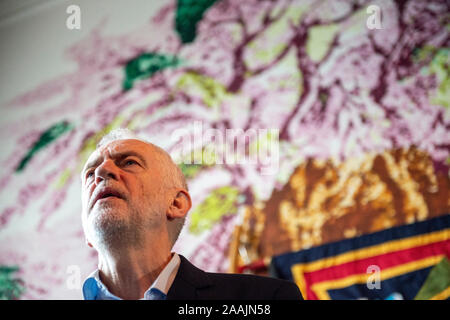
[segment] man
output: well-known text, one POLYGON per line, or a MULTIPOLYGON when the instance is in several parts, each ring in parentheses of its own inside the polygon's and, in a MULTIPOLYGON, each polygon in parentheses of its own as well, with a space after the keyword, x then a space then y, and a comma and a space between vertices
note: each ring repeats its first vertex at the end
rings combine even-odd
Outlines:
POLYGON ((87 244, 98 252, 98 269, 83 284, 83 294, 85 299, 145 299, 149 300, 176 299, 301 299, 301 295, 296 285, 288 281, 256 276, 227 274, 207 273, 197 268, 181 255, 170 252, 182 228, 186 216, 192 204, 185 179, 181 171, 164 150, 135 136, 128 130, 118 129, 104 137, 86 163, 81 174, 82 184, 82 222, 87 244))

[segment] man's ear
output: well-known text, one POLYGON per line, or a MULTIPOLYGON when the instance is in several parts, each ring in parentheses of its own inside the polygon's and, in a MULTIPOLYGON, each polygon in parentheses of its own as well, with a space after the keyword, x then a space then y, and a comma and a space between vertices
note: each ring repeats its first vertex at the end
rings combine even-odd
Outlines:
POLYGON ((168 209, 167 210, 166 215, 169 220, 172 220, 176 218, 182 218, 186 216, 192 205, 191 199, 189 194, 186 190, 181 189, 179 190, 178 190, 175 196, 170 204, 168 209))

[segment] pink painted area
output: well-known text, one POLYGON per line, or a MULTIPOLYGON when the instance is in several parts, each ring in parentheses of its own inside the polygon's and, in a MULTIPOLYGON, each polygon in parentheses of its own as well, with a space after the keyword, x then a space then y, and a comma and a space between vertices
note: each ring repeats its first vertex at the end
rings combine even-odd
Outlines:
MULTIPOLYGON (((39 85, 35 89, 15 98, 1 108, 20 112, 24 115, 0 126, 0 138, 12 143, 0 157, 2 168, 0 175, 0 264, 18 264, 28 289, 24 299, 79 298, 80 292, 66 289, 67 265, 78 264, 86 276, 95 267, 96 255, 84 245, 80 219, 79 168, 82 160, 80 153, 87 139, 119 117, 123 118, 123 124, 134 124, 137 132, 169 150, 179 147, 170 138, 172 131, 200 120, 206 128, 279 129, 282 148, 280 156, 281 171, 290 173, 297 164, 308 157, 321 159, 336 158, 342 160, 365 153, 413 145, 428 152, 436 164, 443 164, 449 156, 450 126, 449 110, 429 102, 439 85, 436 76, 420 72, 430 63, 414 64, 411 59, 412 50, 429 44, 439 48, 448 47, 449 29, 440 24, 445 14, 445 1, 427 2, 407 1, 404 5, 389 1, 383 2, 383 30, 367 30, 364 16, 355 14, 365 6, 357 5, 353 8, 342 2, 259 1, 223 0, 207 11, 198 26, 198 35, 193 43, 182 45, 174 28, 176 1, 162 4, 157 12, 149 13, 148 23, 133 31, 115 36, 105 35, 102 28, 110 22, 104 20, 83 40, 66 49, 65 57, 79 67, 75 71, 39 85), (156 52, 177 56, 183 63, 177 68, 167 69, 135 84, 132 90, 124 92, 122 86, 125 63, 143 52, 156 52), (23 172, 15 173, 15 167, 45 130, 62 119, 70 122, 75 128, 35 155, 23 172), (334 23, 340 27, 323 60, 315 62, 307 54, 306 45, 311 28, 334 23), (179 80, 189 72, 210 80, 217 88, 205 88, 217 95, 214 106, 208 106, 203 91, 179 88, 179 80), (269 61, 257 58, 261 51, 268 51, 279 45, 282 49, 269 61), (303 6, 310 6, 297 22, 286 16, 303 6), (54 186, 65 169, 70 169, 70 177, 61 189, 54 186)), ((189 258, 199 267, 212 271, 225 271, 227 267, 227 248, 236 216, 228 216, 203 235, 207 241, 194 245, 180 240, 179 253, 190 252, 189 258)), ((276 186, 281 187, 278 176, 263 176, 257 166, 243 164, 222 166, 228 181, 252 200, 266 200, 276 186)), ((212 184, 205 190, 194 177, 189 183, 195 186, 192 192, 199 194, 223 185, 223 180, 211 178, 212 184)))

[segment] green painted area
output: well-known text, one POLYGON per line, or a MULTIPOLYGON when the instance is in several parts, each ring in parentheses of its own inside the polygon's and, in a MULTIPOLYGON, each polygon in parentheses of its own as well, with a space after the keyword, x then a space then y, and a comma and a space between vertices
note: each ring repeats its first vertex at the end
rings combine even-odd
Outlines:
POLYGON ((54 185, 54 186, 56 189, 60 189, 64 187, 71 176, 72 175, 72 171, 70 169, 66 168, 61 174, 54 185))
POLYGON ((255 45, 254 47, 254 43, 250 43, 252 44, 249 44, 249 48, 253 48, 257 49, 254 54, 251 60, 257 59, 260 62, 264 63, 268 63, 272 61, 285 49, 286 45, 285 43, 278 44, 271 47, 267 49, 258 49, 255 45))
POLYGON ((446 108, 450 108, 450 70, 449 66, 450 62, 450 48, 443 48, 438 50, 432 61, 430 65, 430 72, 436 75, 439 85, 435 93, 431 98, 431 101, 433 104, 440 105, 446 108))
POLYGON ((449 156, 446 160, 446 163, 450 165, 450 158, 449 156))
POLYGON ((415 300, 427 300, 437 295, 450 287, 450 262, 445 256, 437 265, 432 268, 425 281, 421 288, 414 299, 415 300))
POLYGON ((218 0, 178 0, 175 18, 175 28, 183 44, 190 43, 194 41, 196 37, 197 33, 197 23, 202 20, 204 13, 218 0))
POLYGON ((237 212, 237 203, 239 192, 237 189, 229 186, 225 186, 214 190, 191 214, 191 223, 189 229, 190 232, 194 234, 198 234, 206 230, 208 230, 225 215, 234 214, 237 212))
POLYGON ((439 105, 449 109, 450 105, 449 97, 450 95, 450 70, 449 66, 450 60, 450 48, 439 48, 428 45, 422 47, 413 49, 412 58, 413 62, 418 63, 429 61, 429 65, 425 67, 420 71, 424 76, 431 75, 435 75, 438 83, 436 90, 430 97, 430 102, 434 105, 439 105))
POLYGON ((8 266, 2 265, 0 268, 0 300, 12 300, 19 299, 25 290, 21 280, 12 276, 16 272, 20 269, 16 266, 8 266))
POLYGON ((283 17, 284 21, 285 20, 289 27, 293 25, 299 25, 304 17, 304 16, 310 9, 311 4, 307 2, 297 1, 290 3, 289 8, 283 17))
POLYGON ((177 88, 186 92, 188 92, 192 95, 197 95, 201 97, 204 102, 206 106, 211 107, 218 106, 227 97, 228 93, 225 87, 214 79, 210 77, 206 76, 193 72, 187 72, 181 76, 176 85, 177 88))
MULTIPOLYGON (((195 177, 202 170, 209 167, 216 165, 216 150, 205 145, 204 147, 194 150, 187 155, 179 159, 175 162, 180 163, 179 166, 186 179, 190 179, 195 177)), ((221 150, 217 150, 218 153, 221 150)))
MULTIPOLYGON (((285 50, 288 44, 284 39, 284 35, 289 34, 291 26, 299 23, 301 18, 307 7, 299 3, 294 3, 289 6, 289 9, 281 14, 281 8, 274 10, 271 14, 272 18, 279 18, 268 26, 264 33, 257 37, 247 44, 246 49, 247 54, 244 57, 246 64, 252 69, 256 69, 262 65, 267 64, 273 61, 285 50)), ((257 20, 263 21, 265 12, 260 14, 257 20)), ((251 73, 246 75, 251 77, 251 73)))
POLYGON ((436 52, 436 47, 428 45, 418 48, 414 48, 412 52, 412 58, 415 63, 419 63, 432 58, 432 57, 436 52))
POLYGON ((275 150, 270 149, 278 147, 279 139, 279 131, 277 130, 270 130, 264 135, 258 135, 258 138, 254 141, 249 144, 249 152, 250 156, 254 156, 260 154, 265 154, 268 152, 275 152, 275 150))
POLYGON ((16 172, 20 172, 23 171, 29 162, 35 154, 43 149, 62 135, 68 131, 70 131, 75 126, 66 121, 62 121, 52 126, 44 132, 41 135, 24 157, 21 160, 19 164, 16 169, 16 172))
POLYGON ((336 33, 339 29, 339 25, 330 24, 332 25, 317 26, 310 29, 308 33, 308 38, 306 46, 306 51, 309 56, 314 62, 318 62, 322 60, 325 56, 328 51, 334 37, 336 33))
POLYGON ((176 67, 180 65, 180 60, 176 56, 172 56, 168 55, 150 52, 151 53, 144 53, 138 56, 127 63, 125 67, 125 78, 123 82, 123 89, 128 90, 132 88, 134 83, 139 80, 151 77, 157 72, 172 67, 176 67))
POLYGON ((329 94, 324 92, 320 92, 318 97, 320 102, 324 106, 326 105, 329 97, 329 94))
POLYGON ((187 179, 193 178, 203 169, 209 167, 214 166, 216 161, 215 154, 214 150, 210 150, 209 148, 203 147, 203 148, 195 150, 181 160, 176 162, 181 163, 179 166, 181 170, 187 179))
POLYGON ((189 179, 195 177, 199 172, 201 170, 203 166, 199 164, 185 164, 183 163, 179 165, 179 166, 186 179, 189 179))

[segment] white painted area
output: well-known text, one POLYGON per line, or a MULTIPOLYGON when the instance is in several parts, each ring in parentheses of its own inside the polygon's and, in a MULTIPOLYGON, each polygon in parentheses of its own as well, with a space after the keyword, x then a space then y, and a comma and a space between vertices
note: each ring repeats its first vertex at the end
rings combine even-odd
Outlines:
POLYGON ((156 1, 134 0, 130 1, 120 0, 109 1, 105 0, 80 0, 74 1, 62 0, 58 1, 52 0, 24 0, 12 2, 8 1, 0 6, 0 107, 13 98, 32 89, 37 85, 61 75, 73 71, 77 65, 64 57, 64 50, 84 38, 96 27, 105 21, 104 30, 101 30, 104 35, 115 35, 126 33, 147 23, 165 1, 156 1), (66 9, 71 3, 79 6, 81 10, 81 30, 69 30, 66 26, 66 20, 68 16, 66 9))

